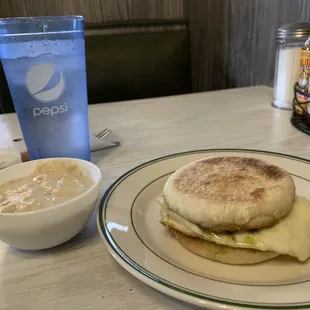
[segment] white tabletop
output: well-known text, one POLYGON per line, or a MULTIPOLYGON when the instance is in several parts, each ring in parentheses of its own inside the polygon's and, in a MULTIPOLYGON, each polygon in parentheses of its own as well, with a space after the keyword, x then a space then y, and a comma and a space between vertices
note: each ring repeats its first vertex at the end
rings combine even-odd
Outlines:
MULTIPOLYGON (((143 100, 90 106, 90 125, 92 133, 109 126, 121 138, 122 146, 92 153, 92 159, 103 171, 103 188, 107 187, 119 176, 127 170, 144 161, 171 153, 202 148, 245 148, 275 151, 310 158, 310 140, 308 136, 300 132, 290 124, 291 112, 271 108, 272 89, 267 87, 253 87, 247 88, 143 100)), ((46 251, 36 252, 19 251, 0 242, 0 309, 11 310, 79 310, 105 309, 109 310, 144 309, 196 309, 157 292, 131 276, 116 263, 105 248, 98 235, 94 215, 85 229, 74 239, 63 245, 46 251)), ((15 114, 0 115, 0 148, 6 146, 21 148, 21 145, 14 145, 12 139, 21 135, 15 114)))

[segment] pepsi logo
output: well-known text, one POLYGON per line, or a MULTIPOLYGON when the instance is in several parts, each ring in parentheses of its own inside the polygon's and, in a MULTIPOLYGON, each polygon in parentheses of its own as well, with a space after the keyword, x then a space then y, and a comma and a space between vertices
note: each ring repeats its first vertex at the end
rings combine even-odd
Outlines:
POLYGON ((52 64, 37 64, 30 68, 30 69, 27 73, 26 79, 26 83, 28 90, 32 97, 42 102, 51 102, 57 100, 62 94, 65 88, 65 82, 64 77, 62 73, 55 70, 55 66, 52 64))

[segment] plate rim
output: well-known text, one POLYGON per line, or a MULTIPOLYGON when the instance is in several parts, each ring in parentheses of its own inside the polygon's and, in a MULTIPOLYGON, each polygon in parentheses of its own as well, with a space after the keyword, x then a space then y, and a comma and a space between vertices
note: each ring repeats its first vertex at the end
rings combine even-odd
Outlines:
POLYGON ((124 253, 120 247, 116 243, 107 228, 105 215, 109 200, 115 189, 129 176, 149 165, 171 158, 202 153, 228 153, 230 152, 263 154, 285 158, 309 164, 310 160, 300 157, 283 153, 261 150, 242 148, 213 148, 209 149, 199 149, 174 153, 154 158, 136 166, 128 170, 115 180, 108 188, 101 199, 99 207, 97 211, 97 227, 99 234, 103 240, 113 258, 127 271, 140 280, 152 287, 175 298, 201 306, 202 302, 206 306, 225 305, 237 307, 242 309, 250 307, 253 309, 292 309, 292 305, 296 309, 309 309, 310 303, 308 302, 284 304, 257 304, 257 303, 237 301, 225 298, 210 296, 186 289, 183 289, 179 286, 157 276, 152 273, 138 264, 124 253))

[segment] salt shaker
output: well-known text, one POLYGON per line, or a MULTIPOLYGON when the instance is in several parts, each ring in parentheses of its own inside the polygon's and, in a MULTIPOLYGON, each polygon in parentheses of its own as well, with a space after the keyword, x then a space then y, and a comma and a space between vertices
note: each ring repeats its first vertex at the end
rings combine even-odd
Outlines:
POLYGON ((277 48, 275 72, 274 91, 274 96, 272 105, 275 107, 288 110, 292 110, 292 103, 294 96, 294 85, 298 79, 299 68, 301 52, 301 49, 310 35, 310 23, 291 23, 280 27, 277 31, 277 48))

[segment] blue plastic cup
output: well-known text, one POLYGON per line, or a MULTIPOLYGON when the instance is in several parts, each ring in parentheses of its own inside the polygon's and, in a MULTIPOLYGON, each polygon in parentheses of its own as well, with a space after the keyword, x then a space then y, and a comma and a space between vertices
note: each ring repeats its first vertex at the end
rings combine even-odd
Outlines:
POLYGON ((71 157, 90 160, 90 151, 87 94, 84 33, 84 21, 82 16, 46 16, 42 17, 8 18, 0 19, 0 56, 13 101, 30 159, 35 159, 53 157, 71 157))

